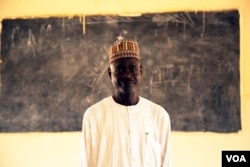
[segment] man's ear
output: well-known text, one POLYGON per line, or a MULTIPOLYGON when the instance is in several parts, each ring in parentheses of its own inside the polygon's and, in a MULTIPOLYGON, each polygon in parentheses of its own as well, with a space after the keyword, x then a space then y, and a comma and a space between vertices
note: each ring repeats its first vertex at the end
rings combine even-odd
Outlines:
POLYGON ((111 70, 109 66, 108 70, 108 74, 111 80, 111 70))
POLYGON ((140 72, 142 76, 143 67, 142 64, 140 67, 140 72))

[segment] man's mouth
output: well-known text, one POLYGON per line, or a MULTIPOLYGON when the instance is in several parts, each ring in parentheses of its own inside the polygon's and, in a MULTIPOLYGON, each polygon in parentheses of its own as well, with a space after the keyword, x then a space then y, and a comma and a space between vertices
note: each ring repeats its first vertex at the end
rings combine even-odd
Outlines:
POLYGON ((129 85, 137 83, 134 81, 136 80, 121 80, 120 83, 125 85, 129 85))

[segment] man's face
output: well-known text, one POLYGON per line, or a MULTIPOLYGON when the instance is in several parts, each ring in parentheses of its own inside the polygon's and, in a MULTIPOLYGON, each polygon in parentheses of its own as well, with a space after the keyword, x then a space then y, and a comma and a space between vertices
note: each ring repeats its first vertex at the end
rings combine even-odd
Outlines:
POLYGON ((111 81, 117 92, 118 93, 137 93, 137 88, 140 83, 142 74, 142 68, 139 60, 132 58, 124 58, 116 60, 110 64, 109 70, 109 74, 111 81))

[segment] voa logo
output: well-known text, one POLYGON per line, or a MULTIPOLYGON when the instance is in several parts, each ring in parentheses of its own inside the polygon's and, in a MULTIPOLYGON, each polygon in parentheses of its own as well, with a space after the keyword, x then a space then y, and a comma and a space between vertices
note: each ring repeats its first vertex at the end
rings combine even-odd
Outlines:
POLYGON ((227 162, 238 162, 236 163, 241 162, 247 162, 245 156, 243 155, 226 155, 227 162))
POLYGON ((222 151, 222 167, 250 167, 250 151, 222 151))

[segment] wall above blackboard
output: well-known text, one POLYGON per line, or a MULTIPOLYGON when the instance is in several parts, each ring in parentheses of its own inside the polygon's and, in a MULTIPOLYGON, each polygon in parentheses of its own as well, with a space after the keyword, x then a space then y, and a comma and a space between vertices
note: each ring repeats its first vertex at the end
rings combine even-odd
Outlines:
POLYGON ((225 132, 236 132, 241 129, 240 110, 239 39, 239 11, 201 12, 182 12, 145 14, 135 17, 109 16, 64 17, 37 18, 27 19, 7 19, 2 21, 1 46, 1 75, 0 112, 0 132, 50 131, 54 132, 61 131, 80 131, 82 118, 86 108, 103 98, 112 94, 112 87, 107 74, 107 64, 110 45, 120 36, 134 39, 139 42, 142 61, 144 67, 141 95, 152 100, 166 108, 171 118, 172 129, 176 131, 202 131, 225 132))

